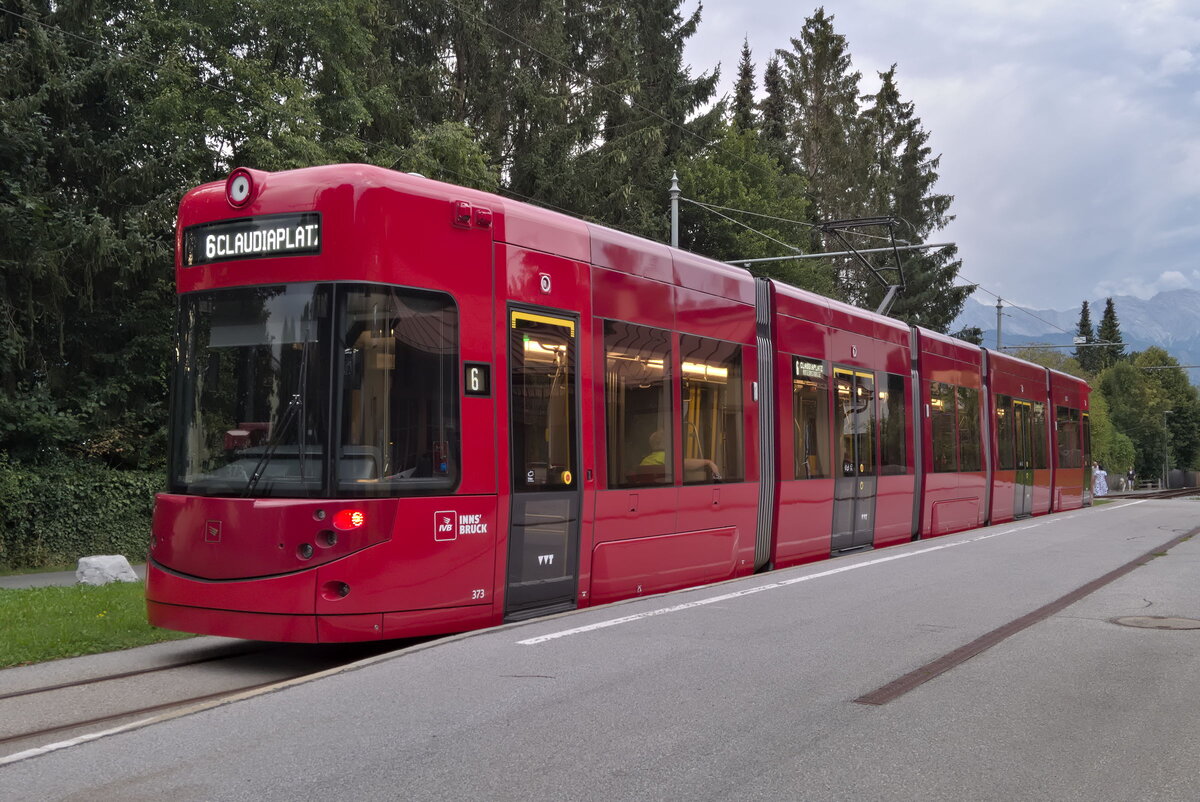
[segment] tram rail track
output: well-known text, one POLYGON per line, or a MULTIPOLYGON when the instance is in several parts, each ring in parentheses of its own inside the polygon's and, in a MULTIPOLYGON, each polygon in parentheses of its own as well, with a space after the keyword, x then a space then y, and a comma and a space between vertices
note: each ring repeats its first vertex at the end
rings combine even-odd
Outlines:
POLYGON ((161 664, 131 665, 129 660, 117 670, 98 673, 91 657, 77 658, 61 681, 0 692, 0 758, 66 739, 95 734, 124 723, 131 723, 160 714, 224 700, 350 664, 363 658, 401 647, 406 642, 322 646, 256 643, 250 648, 199 646, 192 655, 178 656, 161 664))
POLYGON ((224 690, 217 692, 114 713, 80 721, 75 721, 18 733, 0 738, 0 746, 20 741, 30 740, 73 730, 93 727, 122 719, 131 718, 157 713, 176 708, 186 708, 192 705, 238 695, 242 693, 267 687, 306 675, 302 673, 289 677, 277 678, 268 682, 224 690))
POLYGON ((213 655, 156 666, 69 681, 45 686, 0 693, 0 702, 9 699, 46 693, 124 679, 172 670, 196 665, 241 657, 264 652, 269 649, 244 649, 225 654, 213 655))
POLYGON ((1120 498, 1127 499, 1161 499, 1180 498, 1200 495, 1200 488, 1177 488, 1173 489, 1144 491, 1138 491, 1122 494, 1120 498))

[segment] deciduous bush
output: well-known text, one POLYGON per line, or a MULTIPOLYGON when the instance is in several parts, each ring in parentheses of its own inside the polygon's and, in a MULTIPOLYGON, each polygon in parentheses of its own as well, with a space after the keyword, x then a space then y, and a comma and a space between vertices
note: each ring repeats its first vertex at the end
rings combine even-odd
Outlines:
POLYGON ((64 459, 34 466, 17 463, 0 454, 0 568, 27 568, 74 562, 78 557, 94 554, 123 554, 133 562, 142 561, 147 554, 154 494, 162 489, 163 479, 160 472, 126 471, 107 468, 92 462, 64 459))

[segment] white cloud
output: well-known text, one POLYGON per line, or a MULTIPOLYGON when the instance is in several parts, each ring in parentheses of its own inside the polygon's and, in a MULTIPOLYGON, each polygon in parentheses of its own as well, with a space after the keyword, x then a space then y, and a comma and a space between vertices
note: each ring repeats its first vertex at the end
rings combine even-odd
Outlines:
POLYGON ((1120 295, 1130 295, 1145 300, 1152 298, 1159 293, 1174 290, 1195 288, 1200 285, 1195 280, 1199 274, 1193 270, 1192 279, 1177 271, 1165 271, 1156 278, 1145 279, 1136 275, 1131 275, 1098 282, 1092 290, 1092 297, 1108 297, 1120 295))
POLYGON ((1164 55, 1159 63, 1159 73, 1163 76, 1170 76, 1190 71, 1195 59, 1191 52, 1185 49, 1175 49, 1164 55))

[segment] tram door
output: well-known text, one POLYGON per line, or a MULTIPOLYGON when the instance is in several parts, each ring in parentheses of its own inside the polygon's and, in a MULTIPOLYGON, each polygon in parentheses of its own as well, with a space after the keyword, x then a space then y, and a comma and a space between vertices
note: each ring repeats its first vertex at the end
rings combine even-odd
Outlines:
POLYGON ((1014 456, 1016 469, 1015 480, 1014 517, 1029 516, 1032 512, 1033 488, 1034 483, 1032 406, 1031 402, 1014 399, 1013 406, 1015 442, 1014 456))
POLYGON ((574 606, 581 500, 577 381, 577 322, 572 319, 519 309, 509 309, 509 342, 512 508, 508 553, 506 617, 516 618, 553 608, 574 606))
POLYGON ((873 542, 876 487, 876 443, 875 380, 871 373, 834 368, 834 429, 836 436, 834 499, 832 546, 834 552, 870 546, 873 542))

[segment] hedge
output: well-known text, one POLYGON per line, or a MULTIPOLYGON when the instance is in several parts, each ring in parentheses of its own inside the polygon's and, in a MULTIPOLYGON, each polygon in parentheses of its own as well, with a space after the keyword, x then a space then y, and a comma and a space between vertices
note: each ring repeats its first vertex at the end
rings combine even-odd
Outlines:
POLYGON ((133 563, 143 562, 148 550, 154 494, 163 489, 164 477, 160 472, 115 470, 92 462, 64 459, 45 465, 26 465, 15 462, 0 453, 0 569, 36 568, 75 562, 81 556, 101 554, 123 554, 133 563))

